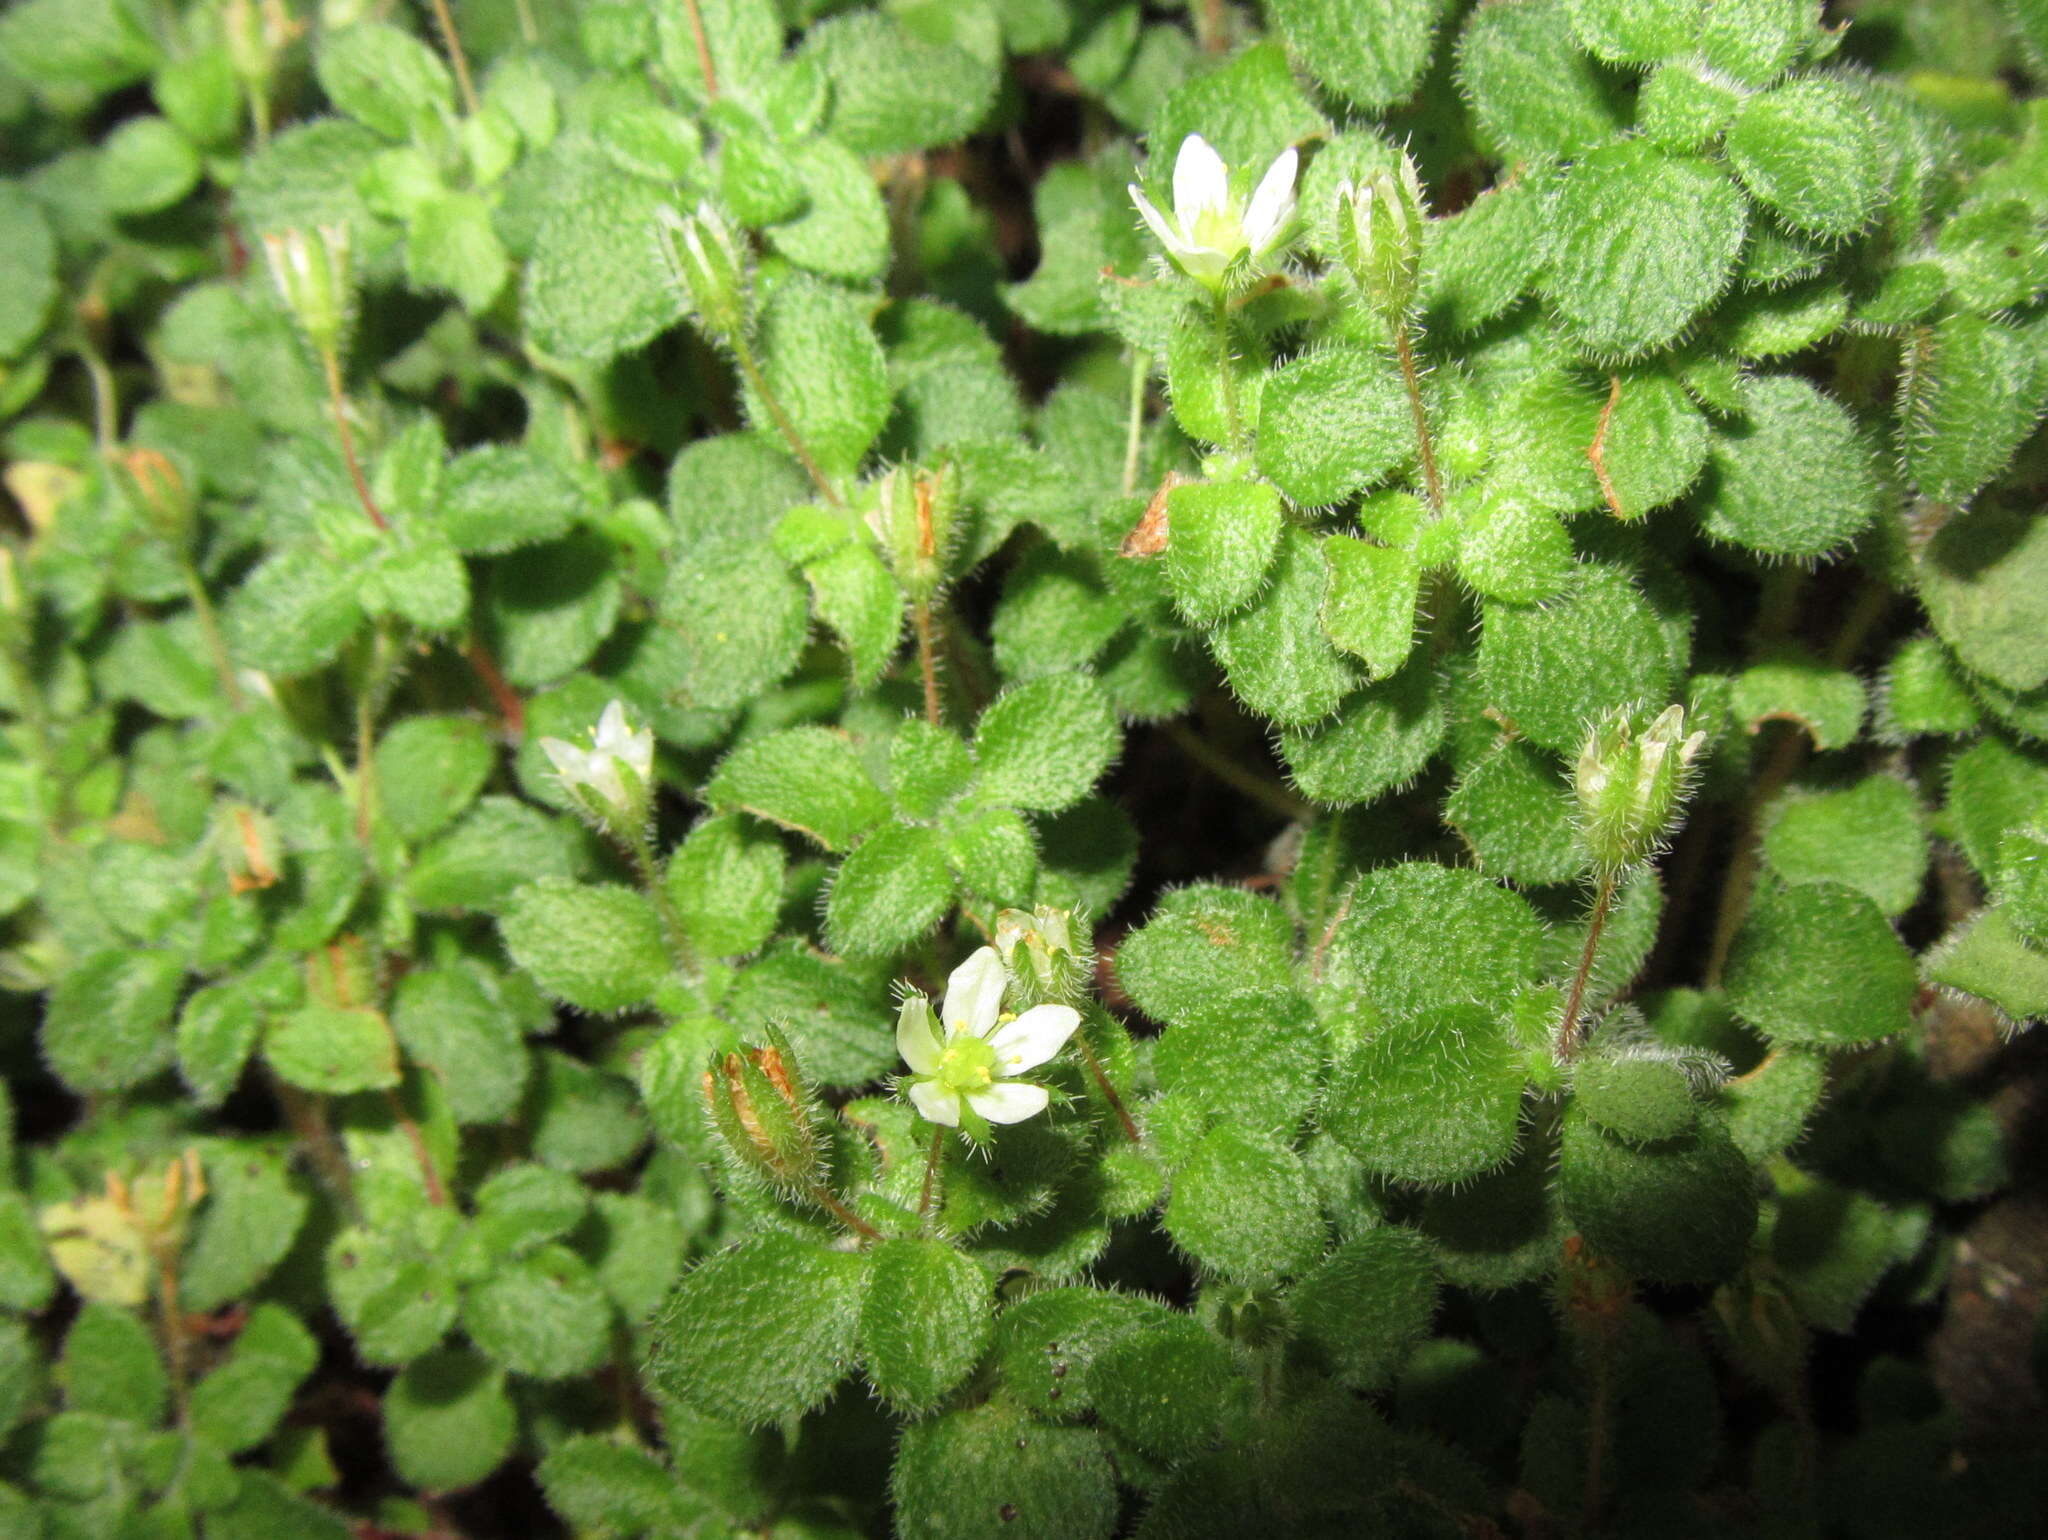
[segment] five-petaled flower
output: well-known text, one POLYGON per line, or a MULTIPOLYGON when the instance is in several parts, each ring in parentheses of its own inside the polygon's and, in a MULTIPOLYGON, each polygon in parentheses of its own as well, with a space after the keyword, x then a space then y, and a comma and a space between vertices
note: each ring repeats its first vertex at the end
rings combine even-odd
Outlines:
POLYGON ((539 742, 561 781, 577 799, 596 798, 599 812, 636 822, 644 815, 652 780, 655 739, 650 729, 633 730, 628 724, 622 702, 614 700, 604 709, 593 735, 592 747, 586 750, 560 738, 544 737, 539 742))
POLYGON ((1173 175, 1173 213, 1163 214, 1135 183, 1127 188, 1138 210, 1175 263, 1184 273, 1213 289, 1220 289, 1231 267, 1241 259, 1256 262, 1276 246, 1295 215, 1297 152, 1292 146, 1281 153, 1263 175, 1248 204, 1232 193, 1228 166, 1199 134, 1191 134, 1180 144, 1173 175))
POLYGON ((1080 1025, 1079 1012, 1066 1005, 1042 1004, 1015 1016, 1005 1016, 1002 1006, 1007 979, 999 954, 991 947, 979 948, 951 974, 937 1025, 930 1001, 920 993, 905 998, 898 1018, 897 1045, 912 1074, 907 1094, 918 1111, 931 1122, 957 1128, 965 1116, 971 1133, 977 1122, 1009 1124, 1034 1116, 1048 1106, 1049 1092, 1045 1086, 1011 1078, 1052 1060, 1080 1025))

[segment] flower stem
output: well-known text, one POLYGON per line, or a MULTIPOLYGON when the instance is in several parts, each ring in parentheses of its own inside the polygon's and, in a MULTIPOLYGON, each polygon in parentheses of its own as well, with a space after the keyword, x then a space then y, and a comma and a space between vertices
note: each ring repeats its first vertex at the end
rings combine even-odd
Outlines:
POLYGON ((925 720, 932 726, 937 727, 943 724, 942 704, 937 675, 937 662, 932 611, 930 601, 921 597, 913 602, 912 615, 922 686, 925 720))
POLYGON ((1230 449, 1241 454, 1247 451, 1248 445, 1241 417, 1230 332, 1230 307, 1226 295, 1219 288, 1214 299, 1214 322, 1218 354, 1220 395, 1230 449))
POLYGON ((1308 816, 1314 812, 1314 807, 1282 786, 1239 765, 1211 746, 1183 722, 1173 721, 1163 724, 1162 730, 1167 738, 1204 769, 1227 785, 1290 821, 1308 816))
POLYGON ((470 116, 477 115, 479 105, 465 52, 447 0, 430 0, 440 34, 456 78, 465 113, 470 116))
POLYGON ((652 827, 643 826, 637 839, 627 848, 645 893, 657 912, 672 958, 684 973, 694 976, 696 972, 694 954, 662 876, 662 867, 657 855, 652 827))
POLYGON ((406 1110, 397 1090, 388 1088, 385 1093, 392 1116, 407 1138, 421 1172, 424 1187, 430 1203, 436 1207, 449 1207, 449 1199, 445 1185, 432 1158, 419 1125, 406 1110))
POLYGON ((1096 1085, 1115 1114, 1127 1139, 1134 1144, 1142 1142, 1141 1133, 1122 1099, 1111 1082, 1099 1058, 1085 1035, 1075 1037, 1085 1065, 1096 1085))
POLYGON ((375 502, 357 456, 352 429, 349 424, 347 404, 339 356, 333 348, 322 350, 320 355, 339 444, 348 473, 361 505, 374 526, 380 531, 389 531, 390 524, 375 502))
POLYGON ((943 1127, 935 1127, 923 1177, 917 1214, 920 1232, 925 1231, 937 1188, 937 1176, 943 1158, 945 1131, 943 1127))
POLYGON ((1124 495, 1133 495, 1137 488, 1142 446, 1146 399, 1151 367, 1151 355, 1145 351, 1133 350, 1121 488, 1124 495))
POLYGON ((699 69, 703 80, 707 101, 717 101, 719 94, 718 82, 700 7, 700 0, 685 0, 685 6, 699 69))
POLYGON ((1556 1056, 1560 1062, 1569 1062, 1582 1046, 1583 1036, 1579 1030, 1581 1011, 1596 954, 1612 905, 1616 884, 1614 875, 1602 875, 1591 915, 1586 939, 1566 1002, 1557 1037, 1556 1056))
POLYGON ((1623 521, 1628 517, 1606 462, 1606 448, 1613 417, 1620 399, 1622 386, 1621 378, 1618 374, 1610 377, 1610 391, 1599 418, 1594 437, 1587 453, 1606 504, 1613 517, 1623 521))
POLYGON ((196 620, 220 681, 225 699, 231 710, 241 711, 245 703, 220 626, 217 613, 196 566, 188 557, 180 562, 196 620))
POLYGON ((813 1182, 806 1191, 814 1202, 832 1214, 850 1229, 867 1241, 881 1240, 880 1232, 857 1214, 821 1183, 813 1182))
POLYGON ((1443 492, 1427 412, 1422 393, 1409 324, 1404 320, 1394 328, 1394 338, 1397 359, 1410 405, 1416 434, 1428 505, 1434 514, 1443 512, 1443 492))
POLYGON ((394 672, 394 640, 386 623, 378 622, 373 631, 371 659, 356 701, 354 793, 357 838, 368 849, 378 796, 374 754, 376 729, 394 672))
POLYGON ((774 425, 827 504, 835 507, 843 505, 841 495, 818 464, 788 413, 768 382, 755 357, 751 342, 742 334, 732 339, 735 356, 748 385, 759 399, 774 425))

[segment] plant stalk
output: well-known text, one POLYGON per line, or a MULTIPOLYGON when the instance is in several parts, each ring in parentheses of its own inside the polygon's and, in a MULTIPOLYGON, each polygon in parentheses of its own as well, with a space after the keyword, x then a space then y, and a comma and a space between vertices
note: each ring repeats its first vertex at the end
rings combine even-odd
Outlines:
POLYGON ((1556 1055, 1560 1062, 1570 1062, 1583 1045, 1583 1035, 1579 1030, 1580 1017, 1599 943, 1610 913, 1617 881, 1611 873, 1601 876, 1586 939, 1567 998, 1557 1038, 1556 1055))
POLYGON ((430 0, 437 26, 454 72, 466 115, 474 117, 480 108, 466 55, 447 0, 430 0))
POLYGON ((1444 506, 1443 493, 1428 416, 1421 388, 1409 324, 1404 320, 1394 328, 1396 356, 1411 409, 1424 479, 1427 503, 1433 513, 1441 514, 1444 506))
POLYGON ((339 357, 335 349, 322 349, 321 358, 339 444, 349 476, 360 503, 371 522, 381 532, 389 532, 389 522, 376 504, 358 459, 352 430, 348 420, 347 402, 339 357))
POLYGON ((734 339, 734 351, 740 368, 749 386, 760 400, 774 425, 827 504, 836 507, 844 504, 840 494, 821 468, 759 366, 750 343, 743 335, 734 339))

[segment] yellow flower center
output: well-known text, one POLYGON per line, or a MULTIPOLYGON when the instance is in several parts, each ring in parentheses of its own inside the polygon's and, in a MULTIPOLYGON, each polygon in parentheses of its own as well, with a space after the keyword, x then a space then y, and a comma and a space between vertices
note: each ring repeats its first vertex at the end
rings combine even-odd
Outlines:
POLYGON ((986 1040, 971 1036, 961 1036, 952 1040, 942 1052, 936 1077, 943 1086, 956 1093, 967 1094, 987 1089, 994 1080, 995 1053, 986 1040))

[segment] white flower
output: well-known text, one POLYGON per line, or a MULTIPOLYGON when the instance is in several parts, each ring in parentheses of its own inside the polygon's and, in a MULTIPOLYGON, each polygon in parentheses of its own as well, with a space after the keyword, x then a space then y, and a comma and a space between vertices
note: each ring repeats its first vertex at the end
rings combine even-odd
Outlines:
POLYGON ((586 789, 613 810, 637 817, 652 784, 654 737, 650 729, 631 730, 622 703, 615 699, 605 709, 594 732, 592 746, 588 751, 560 738, 543 737, 540 746, 554 767, 561 782, 573 792, 586 789), (636 778, 630 791, 621 771, 629 768, 636 778))
POLYGON ((923 995, 909 995, 901 1008, 897 1029, 898 1048, 914 1075, 907 1092, 918 1111, 933 1123, 957 1128, 965 1113, 989 1123, 1006 1124, 1022 1121, 1046 1109, 1050 1094, 1044 1086, 1011 1078, 1052 1060, 1080 1025, 1079 1013, 1068 1005, 1038 1005, 1018 1016, 1006 1017, 1001 1009, 1007 980, 1000 956, 992 947, 980 947, 950 975, 940 1015, 944 1033, 935 1026, 930 1002, 923 995))
POLYGON ((1295 215, 1297 150, 1288 147, 1268 168, 1247 205, 1231 194, 1229 168, 1202 136, 1193 133, 1184 140, 1177 155, 1173 178, 1173 216, 1163 215, 1134 183, 1127 188, 1138 210, 1180 270, 1212 288, 1220 287, 1226 271, 1243 256, 1256 262, 1275 246, 1295 215))

